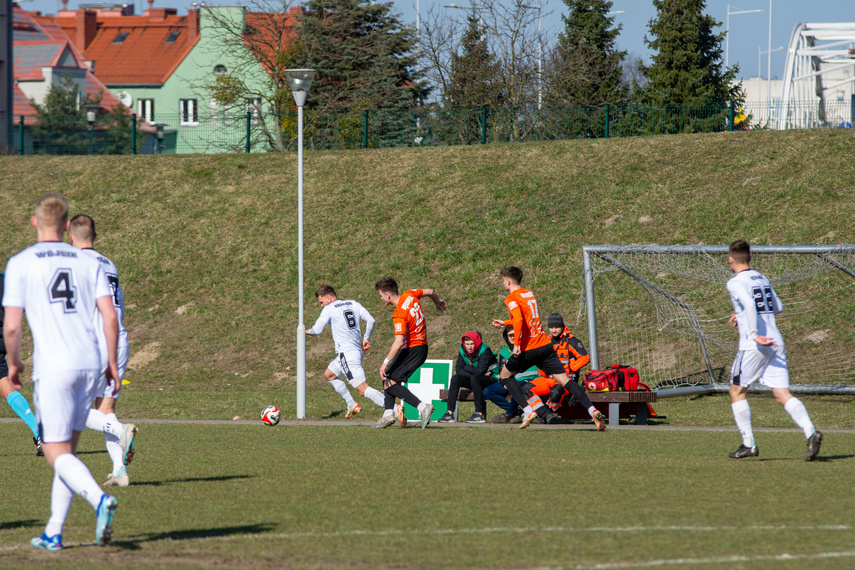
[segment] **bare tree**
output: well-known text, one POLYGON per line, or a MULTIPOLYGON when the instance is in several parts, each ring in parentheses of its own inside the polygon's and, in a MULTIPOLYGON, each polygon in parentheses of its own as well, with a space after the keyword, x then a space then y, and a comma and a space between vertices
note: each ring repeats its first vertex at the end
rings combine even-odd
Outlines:
POLYGON ((490 110, 494 115, 493 128, 498 138, 517 140, 524 135, 531 122, 518 119, 520 110, 536 107, 541 76, 543 38, 539 36, 538 17, 548 15, 538 13, 539 8, 519 0, 504 4, 497 0, 476 0, 473 4, 449 15, 449 11, 432 7, 422 21, 420 44, 422 61, 426 64, 428 77, 440 90, 440 99, 445 104, 449 103, 447 95, 451 86, 453 56, 460 54, 463 36, 469 15, 477 17, 484 36, 487 40, 489 51, 495 59, 497 78, 495 82, 501 89, 503 107, 514 110, 502 118, 497 118, 502 109, 490 110))
POLYGON ((200 14, 204 33, 209 35, 210 41, 205 43, 211 54, 228 60, 232 64, 224 73, 203 79, 195 86, 209 93, 214 101, 225 109, 244 109, 257 117, 252 126, 253 143, 264 142, 273 150, 285 150, 292 138, 286 119, 293 102, 285 71, 296 64, 294 38, 297 10, 291 8, 291 0, 245 0, 243 6, 227 8, 202 8, 200 14), (259 101, 267 119, 260 116, 259 101))
MULTIPOLYGON (((464 7, 467 12, 471 10, 477 17, 490 51, 499 63, 498 71, 505 95, 505 101, 508 106, 522 106, 536 102, 539 50, 541 45, 537 24, 538 16, 536 8, 518 0, 506 5, 494 0, 484 0, 476 4, 464 7)), ((459 53, 462 38, 467 22, 467 13, 455 14, 449 18, 448 10, 438 10, 435 5, 428 12, 422 23, 421 43, 422 57, 426 63, 429 78, 444 92, 447 88, 450 75, 452 55, 459 53)))

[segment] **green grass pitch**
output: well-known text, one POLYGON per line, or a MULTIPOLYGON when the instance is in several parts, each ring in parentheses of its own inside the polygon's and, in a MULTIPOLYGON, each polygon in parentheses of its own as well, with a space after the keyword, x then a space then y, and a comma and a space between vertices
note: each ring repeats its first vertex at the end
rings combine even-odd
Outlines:
MULTIPOLYGON (((61 563, 73 567, 172 568, 636 568, 661 567, 736 568, 849 568, 855 561, 851 464, 855 433, 828 432, 821 457, 813 463, 804 462, 804 437, 793 430, 757 431, 760 459, 733 461, 725 455, 740 443, 734 430, 622 429, 598 433, 586 427, 572 429, 491 427, 369 428, 367 423, 323 425, 201 424, 142 424, 135 462, 130 466, 131 487, 114 490, 119 500, 113 545, 94 547, 94 512, 77 497, 63 534, 67 549, 57 554, 31 549, 29 539, 40 534, 48 517, 51 473, 45 462, 35 457, 23 423, 1 422, 0 435, 4 485, 0 513, 0 563, 4 568, 61 563)), ((100 434, 83 433, 79 454, 99 480, 110 470, 100 434)))

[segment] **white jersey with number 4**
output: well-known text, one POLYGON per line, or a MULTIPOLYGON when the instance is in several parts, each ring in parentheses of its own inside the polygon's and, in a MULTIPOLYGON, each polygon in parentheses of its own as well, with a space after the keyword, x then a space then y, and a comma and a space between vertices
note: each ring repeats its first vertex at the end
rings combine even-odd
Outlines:
POLYGON ((784 341, 780 331, 777 327, 775 315, 783 311, 783 305, 766 277, 754 270, 748 269, 740 272, 728 281, 726 285, 736 317, 739 336, 739 350, 756 350, 760 346, 753 339, 758 336, 764 336, 772 338, 776 346, 783 347, 784 341))
POLYGON ((101 264, 65 242, 40 242, 12 257, 7 263, 3 306, 23 308, 34 340, 33 379, 66 371, 100 369, 100 358, 94 314, 96 310, 96 298, 112 295, 112 290, 101 264))
POLYGON ((338 354, 354 351, 362 351, 362 342, 360 320, 364 320, 366 324, 365 341, 369 340, 375 324, 375 320, 361 304, 352 300, 337 300, 325 306, 313 327, 307 333, 313 335, 319 335, 329 323, 337 352, 338 354))

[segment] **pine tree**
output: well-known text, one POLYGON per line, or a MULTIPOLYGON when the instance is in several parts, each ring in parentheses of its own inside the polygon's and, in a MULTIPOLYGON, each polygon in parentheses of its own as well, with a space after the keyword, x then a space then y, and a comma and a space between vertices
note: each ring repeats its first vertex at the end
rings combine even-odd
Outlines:
POLYGON ((740 84, 734 84, 738 66, 725 70, 722 59, 722 45, 725 33, 714 33, 714 28, 722 24, 704 13, 705 0, 652 0, 658 15, 648 24, 652 39, 644 38, 647 45, 654 50, 651 64, 643 69, 648 83, 640 94, 640 101, 659 107, 678 105, 660 123, 662 132, 720 130, 726 123, 727 108, 730 102, 742 103, 744 96, 740 84))
POLYGON ((37 122, 32 128, 34 152, 38 154, 87 154, 89 150, 89 137, 86 113, 82 106, 94 102, 85 98, 81 99, 78 86, 68 74, 63 74, 58 84, 51 84, 42 105, 32 101, 31 102, 36 111, 37 122))
POLYGON ((428 88, 415 69, 417 62, 413 53, 415 46, 415 32, 402 24, 392 10, 393 4, 389 2, 372 3, 367 0, 309 0, 305 5, 306 13, 300 16, 296 34, 296 42, 300 50, 297 59, 303 66, 319 70, 309 94, 309 104, 320 112, 360 109, 401 109, 416 106, 427 96, 428 88))
POLYGON ((621 29, 620 25, 614 27, 614 18, 608 15, 613 3, 608 0, 563 0, 570 11, 561 17, 565 27, 558 39, 545 80, 544 104, 548 106, 561 105, 598 105, 623 102, 629 91, 622 81, 622 63, 627 53, 616 48, 616 39, 621 29))
POLYGON ((503 102, 499 65, 490 51, 477 15, 469 14, 467 21, 467 26, 461 41, 461 53, 452 54, 448 86, 442 97, 443 105, 444 124, 449 130, 449 134, 460 140, 463 145, 481 140, 481 108, 493 110, 501 106, 503 102))
POLYGON ((299 16, 295 39, 295 59, 299 66, 314 69, 318 72, 308 96, 309 121, 314 133, 309 144, 314 147, 321 146, 355 147, 362 144, 363 113, 370 110, 369 146, 399 145, 416 139, 418 124, 414 108, 422 104, 429 91, 417 68, 415 31, 401 23, 390 2, 373 3, 368 0, 308 0, 304 5, 306 12, 299 16))

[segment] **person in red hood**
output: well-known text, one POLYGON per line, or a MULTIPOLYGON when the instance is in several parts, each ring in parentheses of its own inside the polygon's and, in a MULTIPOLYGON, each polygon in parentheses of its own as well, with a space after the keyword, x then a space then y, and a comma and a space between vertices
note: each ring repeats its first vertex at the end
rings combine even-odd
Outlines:
POLYGON ((495 354, 482 340, 480 333, 476 331, 468 331, 462 336, 460 348, 456 364, 456 373, 450 380, 448 396, 448 411, 438 422, 446 423, 455 421, 454 413, 456 409, 458 395, 461 386, 468 388, 472 391, 475 402, 475 413, 465 422, 470 423, 486 423, 486 402, 483 392, 484 388, 494 383, 493 371, 498 365, 498 360, 495 354))

